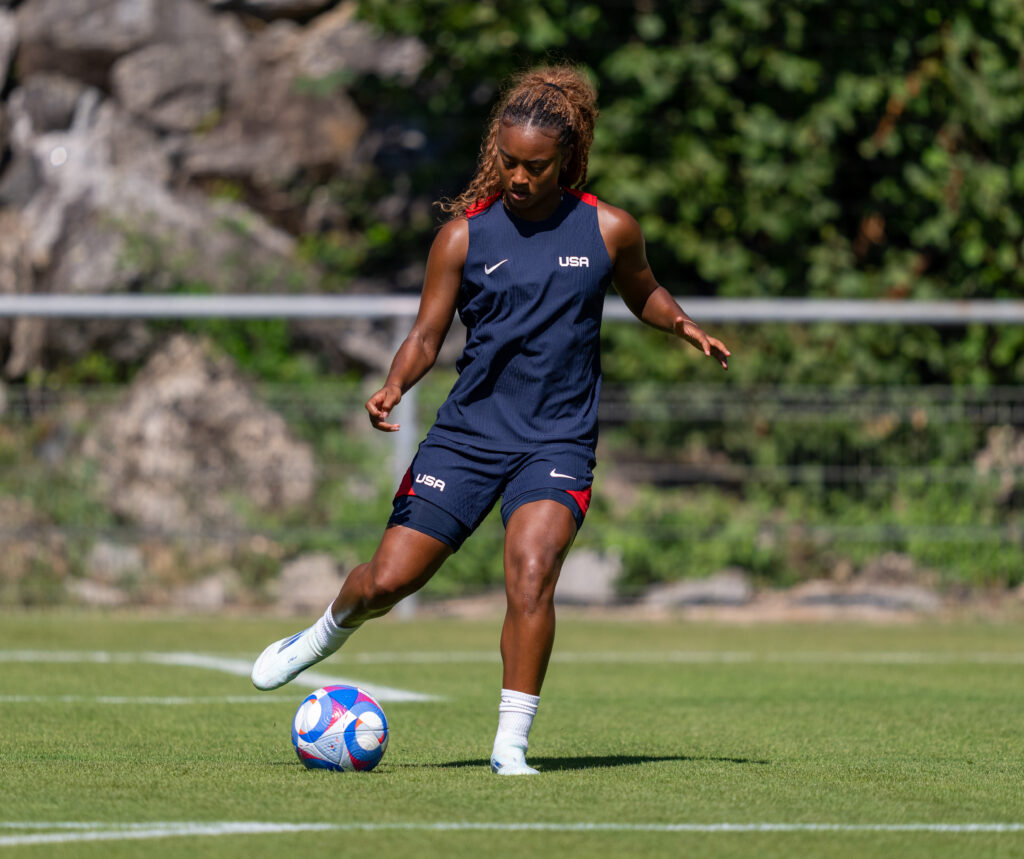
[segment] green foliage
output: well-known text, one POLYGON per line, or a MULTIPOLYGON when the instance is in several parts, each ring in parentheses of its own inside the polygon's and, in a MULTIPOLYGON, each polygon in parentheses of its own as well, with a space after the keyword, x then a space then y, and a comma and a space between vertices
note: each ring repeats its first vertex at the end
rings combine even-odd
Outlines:
MULTIPOLYGON (((42 448, 47 444, 49 432, 44 425, 37 424, 25 431, 5 433, 0 449, 0 465, 5 459, 16 463, 16 467, 4 469, 0 484, 0 496, 18 499, 33 515, 29 535, 36 526, 44 535, 52 529, 66 529, 73 537, 111 527, 116 518, 104 505, 96 484, 95 467, 87 461, 68 457, 62 453, 55 454, 55 461, 47 461, 47 454, 42 448)), ((67 445, 77 444, 77 440, 68 440, 67 445)), ((58 439, 57 444, 63 447, 66 443, 58 439)), ((50 430, 62 432, 51 426, 50 430)))
MULTIPOLYGON (((184 333, 209 340, 220 353, 231 359, 243 375, 254 381, 274 385, 288 385, 295 389, 315 389, 330 377, 324 359, 296 337, 293 324, 287 319, 239 319, 211 318, 183 320, 153 322, 153 329, 161 334, 184 333)), ((81 377, 93 366, 93 355, 71 365, 71 380, 81 377)), ((190 294, 203 294, 203 290, 187 289, 190 294)))
POLYGON ((45 388, 52 389, 67 386, 96 385, 111 385, 125 382, 136 368, 128 366, 125 362, 115 360, 108 352, 96 350, 88 353, 79 359, 53 368, 50 372, 45 374, 45 388))
POLYGON ((322 379, 323 369, 313 354, 296 348, 289 321, 280 319, 260 319, 243 321, 222 319, 188 321, 181 324, 182 330, 209 338, 248 375, 257 379, 279 383, 313 385, 322 379))
POLYGON ((730 566, 740 566, 765 581, 769 580, 776 584, 788 584, 798 572, 783 565, 784 558, 758 540, 758 521, 749 508, 737 510, 736 500, 714 490, 669 491, 647 488, 641 490, 625 512, 617 515, 600 504, 588 518, 584 540, 595 540, 600 548, 621 558, 624 573, 618 587, 624 595, 639 595, 648 585, 685 578, 705 577, 730 566))
MULTIPOLYGON (((430 61, 413 89, 364 80, 357 91, 365 107, 425 133, 429 145, 396 173, 423 202, 461 190, 473 170, 483 126, 502 78, 525 65, 564 57, 581 64, 599 84, 602 112, 592 155, 590 189, 639 218, 655 273, 674 292, 738 297, 783 296, 914 299, 1014 297, 1020 290, 1024 179, 1024 84, 1019 63, 1024 17, 1019 4, 961 2, 878 6, 761 0, 638 7, 557 0, 528 4, 362 0, 359 12, 385 31, 417 35, 431 50, 430 61)), ((929 407, 873 408, 859 419, 840 412, 797 425, 770 407, 716 421, 673 411, 650 394, 678 384, 680 399, 700 413, 701 386, 827 386, 841 390, 941 384, 981 388, 1024 381, 1024 328, 984 326, 768 325, 725 328, 717 332, 735 352, 727 376, 692 350, 636 325, 608 324, 602 341, 606 384, 629 386, 635 419, 604 425, 609 454, 669 463, 716 455, 776 477, 731 488, 640 492, 633 508, 611 509, 597 497, 581 539, 621 553, 632 592, 654 581, 708 573, 734 563, 775 584, 829 573, 842 558, 859 565, 886 549, 903 551, 950 578, 978 584, 1019 582, 1012 560, 1015 507, 1000 504, 991 484, 914 484, 927 472, 957 474, 984 444, 983 426, 928 420, 929 407), (898 471, 896 479, 827 482, 826 471, 835 466, 898 471)), ((500 582, 499 537, 485 528, 445 570, 446 581, 500 582)), ((391 266, 422 258, 431 235, 392 230, 391 266)))
MULTIPOLYGON (((369 110, 385 110, 428 135, 422 159, 401 173, 425 199, 460 190, 472 172, 484 122, 502 78, 525 65, 564 57, 579 63, 598 81, 602 111, 591 161, 591 191, 636 215, 645 232, 654 273, 675 292, 741 297, 770 295, 857 298, 1014 297, 1024 285, 1021 255, 1024 232, 1024 84, 1019 59, 1024 30, 1024 7, 1012 2, 982 4, 969 0, 932 4, 836 5, 822 1, 737 0, 713 4, 608 5, 576 0, 544 0, 534 3, 361 0, 359 14, 385 31, 417 35, 431 50, 429 64, 411 91, 374 80, 363 93, 369 110)), ((734 364, 755 353, 762 378, 796 383, 839 370, 856 381, 1014 383, 1024 378, 1018 335, 1008 328, 969 333, 906 329, 893 346, 891 329, 832 328, 833 354, 810 362, 791 361, 793 329, 767 327, 742 333, 734 364)), ((428 236, 394 247, 412 259, 423 253, 428 236)), ((630 348, 613 337, 612 348, 630 348)))
POLYGON ((708 574, 731 564, 745 568, 767 582, 779 583, 831 575, 841 562, 858 569, 886 551, 903 552, 944 580, 974 585, 1014 585, 1022 580, 1014 558, 1022 520, 1019 498, 1020 472, 1008 460, 989 474, 974 462, 981 451, 993 445, 992 425, 1002 393, 954 387, 846 389, 840 386, 743 388, 731 393, 706 385, 669 386, 651 383, 607 389, 608 418, 604 422, 605 457, 629 474, 630 464, 651 465, 662 486, 607 516, 597 504, 602 546, 622 552, 630 589, 660 580, 708 574), (671 487, 685 479, 695 484, 689 489, 671 487), (723 487, 701 489, 701 480, 723 487))

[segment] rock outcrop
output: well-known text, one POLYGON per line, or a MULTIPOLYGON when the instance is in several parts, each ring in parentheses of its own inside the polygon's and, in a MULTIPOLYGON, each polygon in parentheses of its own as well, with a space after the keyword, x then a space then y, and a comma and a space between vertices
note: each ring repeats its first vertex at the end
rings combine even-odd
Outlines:
POLYGON ((314 490, 316 471, 311 448, 291 434, 281 417, 259 402, 228 360, 214 354, 208 343, 177 336, 154 356, 134 380, 125 401, 103 415, 85 441, 84 452, 98 463, 98 481, 111 509, 146 531, 185 533, 202 529, 209 534, 236 525, 245 507, 280 510, 309 500, 314 490))
MULTIPOLYGON (((415 38, 377 33, 357 18, 350 0, 0 0, 0 294, 158 292, 181 289, 241 294, 318 291, 323 274, 298 251, 304 234, 327 231, 344 243, 350 235, 344 204, 326 190, 333 180, 350 181, 370 171, 379 147, 392 144, 357 104, 351 89, 363 74, 412 84, 426 63, 427 49, 415 38)), ((121 365, 142 366, 119 405, 53 419, 60 436, 59 468, 78 468, 84 456, 96 467, 95 498, 106 506, 102 525, 86 544, 70 544, 54 511, 0 495, 0 517, 8 531, 0 574, 0 602, 31 604, 67 597, 78 603, 109 606, 139 603, 213 609, 277 595, 278 566, 293 560, 245 531, 254 514, 293 510, 311 502, 318 473, 312 451, 258 396, 229 360, 202 341, 176 335, 142 320, 67 320, 0 318, 0 379, 20 382, 96 352, 121 365)), ((394 347, 389 327, 357 320, 295 322, 295 340, 319 351, 331 365, 386 368, 394 347)), ((285 567, 285 592, 293 578, 316 597, 337 589, 341 575, 325 555, 285 567)), ((399 188, 388 196, 390 211, 406 211, 399 188)), ((382 281, 354 285, 365 292, 395 286, 382 281)), ((414 134, 401 145, 415 149, 425 142, 414 134)))
MULTIPOLYGON (((316 291, 320 274, 296 254, 296 234, 310 227, 344 229, 344 213, 307 189, 365 167, 373 158, 376 137, 367 134, 368 123, 342 82, 360 73, 412 82, 427 61, 425 47, 413 38, 377 35, 354 15, 355 4, 305 0, 208 0, 24 0, 12 10, 0 7, 0 121, 0 220, 0 261, 0 292, 70 293, 149 292, 196 284, 215 292, 316 291)), ((98 349, 125 361, 142 361, 159 343, 131 322, 74 323, 27 320, 0 324, 0 365, 6 378, 21 378, 36 369, 98 349)))

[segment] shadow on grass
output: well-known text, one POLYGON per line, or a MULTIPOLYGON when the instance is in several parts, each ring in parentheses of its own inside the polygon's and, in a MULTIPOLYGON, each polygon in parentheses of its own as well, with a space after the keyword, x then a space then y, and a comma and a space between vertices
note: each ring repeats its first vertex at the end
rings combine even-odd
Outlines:
MULTIPOLYGON (((605 768, 671 761, 684 762, 710 762, 746 765, 769 765, 771 761, 748 758, 674 755, 589 755, 566 757, 538 756, 529 758, 529 763, 537 768, 548 772, 568 770, 579 770, 605 768)), ((400 767, 437 767, 444 768, 489 767, 489 759, 472 759, 452 761, 435 764, 399 764, 400 767)))

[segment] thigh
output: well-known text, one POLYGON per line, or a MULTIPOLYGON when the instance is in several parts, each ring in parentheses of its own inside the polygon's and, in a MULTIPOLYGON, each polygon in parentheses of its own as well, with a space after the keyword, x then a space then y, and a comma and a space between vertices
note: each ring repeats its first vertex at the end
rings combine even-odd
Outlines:
POLYGON ((378 588, 399 591, 416 589, 426 583, 452 553, 451 547, 436 538, 407 527, 397 526, 387 528, 376 551, 367 566, 369 573, 378 588))
POLYGON ((506 556, 515 555, 539 561, 548 559, 561 560, 567 553, 577 533, 575 518, 567 506, 549 499, 542 499, 521 505, 511 514, 506 529, 506 556))
POLYGON ((551 500, 566 507, 572 515, 577 529, 581 526, 590 502, 595 462, 593 451, 585 447, 567 444, 554 444, 545 446, 522 456, 504 491, 502 503, 502 517, 507 529, 513 514, 523 505, 542 500, 551 500))
POLYGON ((504 559, 507 591, 530 597, 552 592, 563 562, 577 533, 575 518, 567 506, 548 498, 520 505, 511 515, 506 528, 504 559))
POLYGON ((444 542, 415 530, 398 526, 387 529, 371 559, 366 563, 358 565, 348 574, 333 607, 336 616, 355 617, 358 623, 387 612, 401 599, 422 587, 440 567, 453 550, 444 542))

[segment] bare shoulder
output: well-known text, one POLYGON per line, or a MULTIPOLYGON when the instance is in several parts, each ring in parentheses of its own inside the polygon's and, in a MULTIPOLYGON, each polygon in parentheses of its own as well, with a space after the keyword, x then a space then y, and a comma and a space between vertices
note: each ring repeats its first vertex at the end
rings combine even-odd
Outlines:
POLYGON ((454 313, 468 250, 468 225, 464 217, 446 222, 435 235, 427 261, 417 326, 430 325, 439 345, 445 333, 454 313))
POLYGON ((619 252, 628 248, 642 243, 643 238, 640 227, 635 218, 623 209, 611 205, 599 200, 598 205, 598 222, 600 231, 613 261, 619 252))
POLYGON ((431 255, 438 255, 444 263, 451 265, 456 264, 460 266, 464 264, 468 249, 469 240, 468 222, 466 218, 456 218, 445 223, 440 229, 434 239, 431 249, 431 255))
POLYGON ((454 312, 458 292, 462 279, 468 248, 468 223, 463 217, 446 222, 435 236, 427 259, 420 311, 421 318, 433 315, 438 326, 446 330, 454 312))

